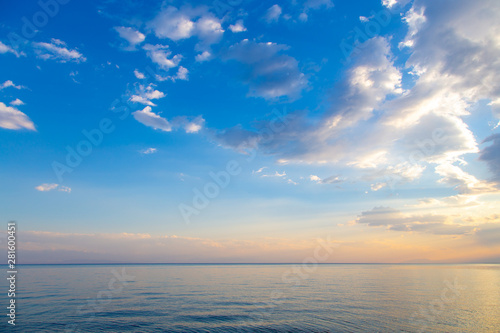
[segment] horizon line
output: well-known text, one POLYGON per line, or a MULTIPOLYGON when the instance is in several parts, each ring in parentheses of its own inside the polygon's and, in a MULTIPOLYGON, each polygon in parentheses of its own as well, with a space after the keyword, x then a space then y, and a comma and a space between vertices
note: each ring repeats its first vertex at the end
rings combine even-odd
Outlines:
POLYGON ((191 263, 187 262, 177 263, 140 263, 128 262, 118 263, 114 262, 106 263, 81 263, 75 262, 77 263, 19 263, 15 266, 32 265, 106 265, 461 265, 484 264, 500 264, 500 262, 457 262, 453 263, 447 262, 427 262, 405 263, 386 263, 382 262, 370 263, 356 262, 350 263, 309 263, 307 264, 294 262, 282 263, 248 263, 244 262, 218 263, 217 262, 211 263, 191 263))

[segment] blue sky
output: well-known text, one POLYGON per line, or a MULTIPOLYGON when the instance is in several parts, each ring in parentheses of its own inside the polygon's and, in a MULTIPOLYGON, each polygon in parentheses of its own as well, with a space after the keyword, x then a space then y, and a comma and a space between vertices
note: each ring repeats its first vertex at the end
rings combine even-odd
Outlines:
POLYGON ((26 240, 26 262, 90 262, 101 261, 200 262, 299 261, 313 249, 317 238, 330 238, 340 249, 332 262, 487 261, 499 259, 500 216, 498 211, 500 87, 497 79, 500 72, 500 5, 494 0, 433 2, 429 0, 338 1, 320 0, 270 2, 240 1, 175 2, 55 1, 2 4, 0 31, 0 207, 4 221, 17 220, 26 240))

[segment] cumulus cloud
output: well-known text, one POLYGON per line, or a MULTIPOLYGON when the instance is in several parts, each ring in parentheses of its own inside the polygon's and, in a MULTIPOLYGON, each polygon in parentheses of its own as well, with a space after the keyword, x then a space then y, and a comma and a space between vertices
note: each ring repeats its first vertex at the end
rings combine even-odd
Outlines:
POLYGON ((160 99, 166 96, 164 93, 158 90, 154 89, 154 84, 150 84, 146 86, 139 84, 134 94, 132 94, 129 100, 132 102, 138 103, 151 106, 157 106, 151 101, 155 99, 160 99))
POLYGON ((135 69, 134 72, 135 77, 138 79, 144 79, 145 77, 145 75, 141 72, 139 70, 135 69))
POLYGON ((244 25, 243 22, 243 20, 239 20, 234 24, 230 25, 229 28, 233 33, 237 33, 246 31, 247 30, 244 25))
POLYGON ((210 45, 214 44, 219 42, 224 32, 219 19, 214 16, 210 14, 205 14, 197 20, 196 25, 196 33, 200 41, 197 46, 197 50, 205 50, 209 49, 210 45))
POLYGON ((14 100, 10 102, 11 105, 16 106, 24 105, 25 103, 21 100, 17 98, 17 99, 14 100))
POLYGON ((174 41, 191 37, 193 35, 195 28, 195 23, 191 19, 189 11, 179 11, 176 7, 170 6, 161 11, 150 23, 150 27, 154 30, 155 34, 158 38, 168 38, 174 41))
POLYGON ((1 102, 0 103, 0 127, 13 130, 26 129, 36 131, 34 124, 28 116, 14 107, 8 106, 1 102))
POLYGON ((210 45, 219 42, 224 32, 221 24, 221 20, 214 15, 204 6, 198 6, 193 8, 188 6, 181 7, 180 9, 171 6, 165 8, 148 24, 158 38, 167 38, 174 41, 190 38, 195 36, 199 39, 196 48, 199 51, 209 51, 210 45))
POLYGON ((54 190, 70 193, 71 192, 71 188, 54 183, 44 183, 34 188, 38 191, 45 192, 46 192, 54 190))
POLYGON ((32 44, 36 53, 38 57, 44 60, 54 60, 62 63, 71 62, 77 62, 75 63, 85 62, 87 59, 79 52, 75 49, 68 49, 66 43, 60 40, 52 38, 50 43, 42 42, 33 42, 32 44))
POLYGON ((145 40, 146 36, 140 32, 130 27, 125 27, 121 26, 119 27, 114 27, 115 31, 118 33, 121 38, 125 39, 128 43, 128 45, 124 45, 123 49, 130 51, 135 50, 137 45, 141 43, 145 40))
MULTIPOLYGON (((269 142, 261 142, 256 132, 246 130, 238 136, 236 128, 226 132, 224 144, 235 147, 259 147, 264 153, 277 155, 278 159, 284 161, 314 163, 338 162, 344 159, 346 164, 350 163, 362 167, 366 165, 376 165, 378 159, 383 159, 383 148, 380 144, 388 134, 366 123, 356 130, 363 131, 363 136, 353 136, 353 127, 361 122, 369 120, 373 115, 373 111, 381 106, 387 95, 401 94, 401 75, 393 65, 388 42, 381 37, 366 42, 351 68, 347 70, 344 79, 336 85, 331 97, 332 107, 323 114, 320 119, 310 119, 304 112, 293 112, 283 131, 277 132, 269 142), (251 144, 235 141, 237 140, 251 140, 251 144)), ((254 43, 245 41, 233 47, 231 57, 236 57, 242 62, 253 65, 259 73, 268 68, 267 63, 273 63, 278 51, 287 47, 270 43, 254 43), (260 66, 266 68, 261 71, 260 66)), ((302 76, 294 75, 299 81, 302 76)), ((291 80, 289 75, 284 82, 291 80)), ((269 95, 276 91, 270 90, 269 95)), ((292 84, 296 87, 301 84, 292 84)))
POLYGON ((299 98, 302 90, 306 88, 308 81, 306 77, 299 69, 297 60, 287 55, 281 54, 281 52, 288 49, 288 46, 269 42, 267 43, 260 43, 252 41, 244 40, 243 41, 231 46, 226 55, 226 59, 233 59, 239 61, 247 66, 246 82, 250 87, 249 95, 269 99, 276 99, 280 97, 286 97, 291 100, 299 98))
POLYGON ((422 86, 436 87, 435 82, 446 82, 435 94, 444 94, 457 91, 464 102, 473 102, 483 99, 489 99, 493 101, 500 98, 500 83, 497 78, 500 71, 500 24, 498 20, 500 13, 500 4, 493 0, 480 0, 473 3, 462 0, 439 3, 428 0, 417 0, 406 14, 406 21, 409 26, 408 34, 405 40, 410 45, 411 53, 406 65, 415 69, 415 73, 419 74, 419 81, 422 86), (447 7, 452 6, 454 10, 450 11, 447 7))
POLYGON ((211 53, 207 51, 205 51, 195 56, 195 60, 198 62, 203 62, 211 59, 211 53))
MULTIPOLYGON (((403 16, 409 30, 401 44, 410 55, 403 68, 398 68, 386 38, 376 37, 357 45, 342 78, 330 91, 331 107, 321 115, 310 116, 304 111, 291 112, 297 120, 287 123, 285 129, 266 142, 261 141, 253 130, 234 128, 220 132, 219 142, 224 146, 240 150, 255 148, 266 154, 274 155, 278 162, 297 163, 328 163, 365 169, 373 190, 379 190, 394 181, 409 182, 419 179, 425 169, 434 170, 441 178, 441 183, 454 188, 460 193, 485 193, 492 190, 492 184, 458 171, 454 163, 462 161, 464 155, 479 153, 478 144, 466 121, 476 103, 482 100, 489 100, 494 117, 500 117, 500 84, 497 78, 500 74, 500 24, 497 19, 500 15, 500 2, 485 0, 472 3, 464 0, 447 1, 448 5, 429 0, 416 0, 403 16), (401 83, 403 70, 410 72, 415 83, 404 89, 401 83)), ((497 148, 495 139, 490 139, 492 149, 485 148, 481 154, 482 161, 491 161, 490 168, 496 175, 497 163, 493 150, 497 148)), ((390 7, 407 5, 409 1, 387 1, 383 4, 390 7)), ((243 59, 252 57, 252 53, 247 50, 243 59)))

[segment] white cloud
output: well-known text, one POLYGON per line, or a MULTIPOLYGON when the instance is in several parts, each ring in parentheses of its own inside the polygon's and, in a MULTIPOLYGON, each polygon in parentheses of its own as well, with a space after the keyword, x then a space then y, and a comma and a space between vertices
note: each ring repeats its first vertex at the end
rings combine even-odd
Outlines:
POLYGON ((272 6, 266 11, 266 13, 264 17, 265 21, 269 23, 276 22, 278 21, 282 13, 282 8, 278 5, 276 4, 272 6))
POLYGON ((281 173, 280 173, 277 171, 276 170, 274 174, 264 174, 259 177, 265 178, 272 177, 276 177, 281 178, 286 177, 286 172, 284 171, 281 173))
POLYGON ((398 7, 398 6, 402 7, 409 3, 412 0, 382 0, 382 5, 388 8, 398 7))
POLYGON ((136 69, 135 68, 134 73, 135 77, 138 79, 144 79, 145 77, 145 75, 141 72, 136 69))
POLYGON ((147 155, 156 153, 157 152, 157 148, 148 148, 141 150, 140 153, 143 154, 147 155))
MULTIPOLYGON (((264 153, 276 155, 278 159, 295 162, 318 163, 340 163, 361 166, 378 164, 377 160, 383 161, 383 152, 379 146, 387 136, 395 132, 386 133, 377 127, 368 127, 363 123, 372 117, 374 110, 381 107, 388 94, 400 94, 401 75, 391 61, 392 56, 387 41, 381 37, 366 42, 361 48, 362 52, 352 61, 353 65, 347 70, 344 78, 334 89, 331 98, 332 108, 323 114, 320 119, 309 120, 303 112, 292 113, 284 129, 278 133, 274 133, 273 138, 267 142, 260 142, 256 132, 248 131, 236 136, 235 129, 219 134, 219 140, 224 136, 225 146, 254 148, 258 146, 264 153), (364 135, 351 135, 357 131, 362 131, 364 135), (235 141, 247 139, 247 143, 235 141), (356 126, 363 126, 355 130, 356 126)), ((273 44, 258 44, 258 47, 249 47, 243 41, 237 48, 240 61, 250 63, 261 73, 260 67, 266 67, 266 63, 274 63, 275 53, 284 46, 273 44)), ((294 76, 289 75, 285 82, 294 76)), ((387 142, 392 142, 392 136, 387 142)))
POLYGON ((230 25, 229 28, 233 33, 237 33, 246 31, 247 29, 244 27, 243 20, 238 20, 234 25, 230 25))
POLYGON ((151 106, 157 106, 151 100, 164 98, 166 96, 163 92, 154 89, 154 84, 150 84, 147 86, 145 86, 140 83, 136 89, 135 94, 131 95, 129 100, 133 102, 151 106))
POLYGON ((57 184, 53 183, 44 183, 34 188, 38 191, 45 192, 46 192, 54 190, 70 193, 71 192, 71 188, 57 184))
POLYGON ((17 99, 14 100, 10 102, 11 105, 16 106, 24 105, 25 103, 21 100, 17 98, 17 99))
POLYGON ((15 108, 10 106, 5 105, 4 103, 0 102, 0 127, 8 129, 18 130, 19 129, 26 129, 36 131, 34 124, 27 115, 15 108))
POLYGON ((168 45, 155 45, 147 44, 143 46, 143 49, 147 51, 147 54, 149 58, 163 69, 167 70, 178 66, 182 58, 182 55, 178 54, 170 58, 172 52, 168 50, 168 45))
POLYGON ((157 114, 151 111, 152 110, 150 106, 146 106, 143 110, 134 112, 132 114, 136 120, 145 125, 156 129, 168 132, 172 131, 173 129, 182 128, 184 129, 186 133, 197 133, 203 128, 205 120, 200 116, 191 119, 185 116, 175 117, 171 122, 157 114))
MULTIPOLYGON (((429 0, 417 0, 404 16, 404 22, 410 26, 404 41, 411 41, 407 51, 410 55, 405 68, 398 68, 388 40, 381 37, 376 37, 356 46, 342 77, 332 89, 327 97, 332 107, 320 115, 309 115, 303 111, 289 112, 290 117, 282 130, 265 141, 259 139, 258 130, 270 126, 270 121, 261 123, 253 130, 236 127, 220 131, 214 137, 222 145, 242 152, 249 149, 257 149, 264 154, 273 155, 279 163, 328 163, 341 167, 363 168, 363 180, 369 182, 374 190, 397 184, 413 182, 421 178, 425 170, 434 170, 442 179, 441 184, 455 188, 461 193, 489 193, 494 190, 494 184, 479 180, 475 176, 462 173, 452 164, 462 160, 465 154, 476 154, 480 151, 474 134, 466 122, 476 102, 490 99, 493 116, 500 118, 500 82, 498 78, 500 74, 500 3, 488 0, 473 1, 446 1, 448 7, 429 0), (403 71, 412 72, 415 83, 404 90, 402 86, 403 71), (446 8, 453 8, 452 16, 446 8)), ((277 46, 242 47, 252 43, 245 40, 231 50, 240 52, 229 55, 254 68, 276 50, 277 46)), ((498 168, 495 138, 490 138, 491 147, 486 147, 481 154, 483 161, 487 162, 496 180, 498 180, 498 168)), ((252 85, 252 76, 246 81, 252 85)))
POLYGON ((211 57, 211 53, 207 51, 202 52, 202 53, 195 56, 195 60, 198 62, 201 62, 209 60, 211 57))
POLYGON ((221 25, 222 21, 211 13, 206 6, 198 6, 196 7, 184 6, 179 9, 172 6, 168 6, 161 11, 153 20, 148 23, 149 28, 153 30, 155 34, 158 38, 167 38, 176 41, 190 38, 196 36, 198 40, 195 46, 195 50, 202 53, 205 51, 211 52, 211 45, 219 42, 224 34, 224 30, 221 25))
POLYGON ((280 97, 286 97, 290 100, 294 100, 300 97, 302 90, 306 88, 308 81, 304 74, 300 72, 297 60, 287 55, 279 54, 284 50, 288 49, 287 45, 282 45, 270 42, 266 43, 260 43, 244 40, 243 41, 231 46, 228 51, 226 57, 228 59, 234 59, 244 64, 250 68, 250 72, 246 80, 250 87, 249 96, 253 96, 262 97, 266 99, 276 99, 280 97))
POLYGON ((161 11, 150 23, 151 28, 154 30, 155 34, 158 38, 168 38, 174 41, 191 37, 194 33, 195 29, 195 23, 192 21, 188 12, 180 11, 177 8, 170 6, 161 11))
POLYGON ((341 179, 339 176, 331 176, 323 179, 316 175, 310 175, 309 178, 310 180, 319 184, 337 184, 342 183, 346 180, 341 179))
POLYGON ((188 80, 188 71, 185 67, 181 66, 180 66, 177 72, 175 79, 184 80, 188 80))
POLYGON ((26 88, 20 85, 15 85, 11 80, 7 80, 2 84, 0 86, 0 90, 10 87, 12 87, 19 90, 24 88, 26 88))
POLYGON ((172 131, 172 126, 167 119, 163 118, 150 110, 152 110, 150 106, 146 106, 142 111, 136 111, 132 113, 133 117, 139 122, 149 127, 163 131, 169 132, 172 131))
POLYGON ((224 32, 224 31, 221 25, 221 21, 217 18, 209 14, 206 14, 197 20, 196 25, 196 33, 198 37, 201 41, 197 44, 197 49, 202 50, 207 50, 211 44, 219 42, 224 32))
POLYGON ((187 81, 188 79, 188 75, 189 71, 184 67, 183 66, 179 66, 179 67, 176 74, 174 75, 164 76, 157 74, 156 76, 156 80, 160 81, 164 81, 169 80, 173 82, 175 82, 177 80, 182 80, 187 81))
POLYGON ((86 59, 81 53, 76 50, 71 50, 66 47, 66 43, 57 39, 51 39, 51 43, 39 42, 33 42, 33 46, 38 57, 44 60, 55 60, 62 63, 69 62, 75 62, 77 63, 86 61, 86 59))
POLYGON ((269 167, 262 167, 257 170, 252 171, 252 174, 257 174, 261 173, 266 169, 269 167))
POLYGON ((115 31, 118 33, 121 38, 125 39, 128 43, 129 44, 124 47, 125 50, 135 50, 137 45, 141 43, 145 40, 146 36, 140 32, 130 27, 125 27, 121 26, 119 27, 114 27, 115 31))
POLYGON ((321 178, 316 175, 310 175, 309 178, 311 181, 317 182, 321 182, 321 178))

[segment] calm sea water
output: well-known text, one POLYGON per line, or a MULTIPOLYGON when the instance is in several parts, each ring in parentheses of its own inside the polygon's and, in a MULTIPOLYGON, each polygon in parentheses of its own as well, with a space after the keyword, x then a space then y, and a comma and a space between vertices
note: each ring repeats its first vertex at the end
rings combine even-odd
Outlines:
MULTIPOLYGON (((350 265, 336 264, 315 266, 289 265, 53 265, 48 266, 28 265, 19 267, 16 328, 12 331, 27 332, 420 332, 500 332, 500 265, 350 265)), ((4 314, 0 331, 12 330, 4 314)), ((8 290, 6 282, 2 280, 1 289, 8 290)), ((7 305, 6 292, 3 299, 2 304, 7 305)))

